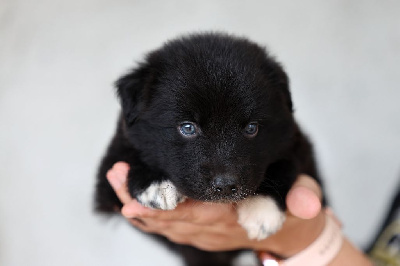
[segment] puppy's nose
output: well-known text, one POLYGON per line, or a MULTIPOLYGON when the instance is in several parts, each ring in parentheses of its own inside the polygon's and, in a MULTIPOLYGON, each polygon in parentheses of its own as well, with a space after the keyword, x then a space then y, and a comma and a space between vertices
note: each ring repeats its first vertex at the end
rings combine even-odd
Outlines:
POLYGON ((214 179, 212 183, 214 189, 216 193, 223 195, 229 195, 233 194, 237 192, 237 180, 235 177, 227 175, 219 175, 214 178, 214 179))

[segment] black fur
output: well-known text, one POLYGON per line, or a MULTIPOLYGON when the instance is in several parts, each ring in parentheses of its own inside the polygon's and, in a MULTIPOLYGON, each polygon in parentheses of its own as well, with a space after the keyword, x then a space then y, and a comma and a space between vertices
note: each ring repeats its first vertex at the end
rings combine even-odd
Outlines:
MULTIPOLYGON (((280 65, 261 47, 245 39, 222 34, 209 33, 186 36, 169 42, 159 49, 148 54, 144 62, 117 81, 116 86, 122 107, 122 111, 115 135, 100 166, 96 194, 96 210, 103 212, 113 212, 122 206, 105 178, 107 170, 117 161, 127 161, 131 167, 128 177, 128 187, 134 198, 156 180, 170 180, 183 195, 202 201, 238 201, 250 195, 259 194, 272 196, 281 208, 285 210, 285 196, 299 173, 309 174, 319 182, 311 146, 294 121, 292 101, 290 95, 288 78, 280 65), (216 192, 213 179, 220 175, 234 176, 236 193, 226 194, 216 192), (194 122, 198 128, 198 136, 185 138, 178 130, 179 124, 187 121, 194 122), (259 130, 255 137, 246 136, 244 129, 249 122, 258 122, 259 130)), ((176 246, 188 265, 229 265, 236 252, 207 252, 184 246, 176 246)))

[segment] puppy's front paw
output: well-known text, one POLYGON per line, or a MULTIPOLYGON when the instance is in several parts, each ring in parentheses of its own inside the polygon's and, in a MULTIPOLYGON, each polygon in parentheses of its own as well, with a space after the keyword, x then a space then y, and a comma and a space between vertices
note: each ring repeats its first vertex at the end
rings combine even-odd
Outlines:
POLYGON ((147 207, 156 209, 169 210, 175 209, 178 203, 182 202, 187 198, 179 193, 174 185, 169 181, 162 181, 153 183, 146 189, 136 196, 138 202, 147 207))
POLYGON ((274 199, 268 196, 254 196, 245 199, 238 203, 238 223, 247 231, 249 239, 254 239, 261 240, 265 238, 279 230, 283 224, 285 220, 285 216, 284 212, 280 210, 276 203, 274 199))

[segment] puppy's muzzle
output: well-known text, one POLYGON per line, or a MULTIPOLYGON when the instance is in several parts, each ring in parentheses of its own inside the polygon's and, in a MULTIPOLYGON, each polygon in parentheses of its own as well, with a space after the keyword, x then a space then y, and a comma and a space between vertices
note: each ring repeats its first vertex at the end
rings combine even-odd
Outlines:
POLYGON ((214 193, 220 196, 231 196, 237 193, 238 193, 238 182, 237 178, 231 175, 218 175, 213 179, 212 184, 212 186, 214 190, 214 193))

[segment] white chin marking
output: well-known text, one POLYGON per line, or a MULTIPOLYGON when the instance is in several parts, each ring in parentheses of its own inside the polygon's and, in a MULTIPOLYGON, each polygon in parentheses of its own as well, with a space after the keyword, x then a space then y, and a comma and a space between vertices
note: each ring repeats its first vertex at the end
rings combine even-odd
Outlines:
POLYGON ((182 202, 187 198, 179 193, 174 185, 169 181, 162 181, 153 183, 146 189, 136 197, 139 202, 144 206, 156 209, 169 210, 175 209, 178 203, 182 202))
POLYGON ((281 227, 285 220, 285 213, 279 209, 275 200, 268 196, 255 196, 244 199, 243 201, 238 202, 238 223, 247 231, 249 239, 255 239, 260 240, 264 239, 278 231, 281 227))

